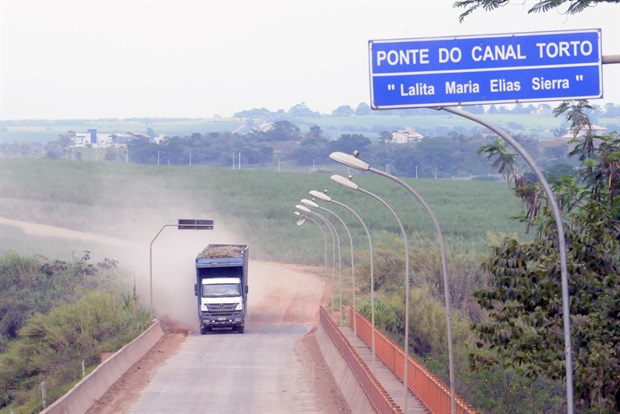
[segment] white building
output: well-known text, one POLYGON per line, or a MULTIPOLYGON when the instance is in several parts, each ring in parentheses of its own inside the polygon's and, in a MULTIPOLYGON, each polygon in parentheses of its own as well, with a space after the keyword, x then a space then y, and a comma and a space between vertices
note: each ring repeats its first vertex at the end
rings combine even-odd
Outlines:
MULTIPOLYGON (((577 137, 582 137, 589 133, 593 135, 598 136, 605 134, 608 130, 604 127, 593 125, 592 124, 590 129, 586 125, 578 131, 577 137)), ((571 139, 575 137, 576 129, 570 129, 566 134, 562 136, 562 138, 571 139)))
POLYGON ((400 144, 418 142, 422 140, 424 136, 416 132, 414 127, 407 127, 403 130, 393 131, 392 133, 391 142, 394 143, 400 144))

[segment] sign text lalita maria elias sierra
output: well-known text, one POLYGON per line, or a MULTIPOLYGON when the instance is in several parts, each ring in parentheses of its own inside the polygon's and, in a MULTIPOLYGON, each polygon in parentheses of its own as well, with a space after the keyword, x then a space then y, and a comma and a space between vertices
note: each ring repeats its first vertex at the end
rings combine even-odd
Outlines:
POLYGON ((460 105, 599 98, 603 96, 602 83, 601 29, 590 30, 505 34, 486 36, 473 36, 369 41, 371 108, 376 109, 446 106, 460 105))

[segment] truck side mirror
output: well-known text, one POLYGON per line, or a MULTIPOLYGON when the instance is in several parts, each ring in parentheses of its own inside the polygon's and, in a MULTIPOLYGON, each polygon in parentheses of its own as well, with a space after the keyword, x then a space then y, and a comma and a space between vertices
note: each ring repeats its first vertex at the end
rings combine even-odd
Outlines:
POLYGON ((248 286, 245 286, 245 293, 248 294, 249 292, 248 286))
POLYGON ((198 285, 196 284, 194 284, 194 288, 195 296, 198 296, 198 285))

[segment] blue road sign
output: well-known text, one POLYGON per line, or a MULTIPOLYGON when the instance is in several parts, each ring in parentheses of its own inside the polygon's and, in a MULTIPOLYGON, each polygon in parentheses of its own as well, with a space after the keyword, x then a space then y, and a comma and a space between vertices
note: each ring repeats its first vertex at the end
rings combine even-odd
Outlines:
POLYGON ((490 36, 449 37, 424 39, 377 40, 369 42, 371 105, 373 109, 382 109, 539 101, 599 98, 603 96, 602 81, 601 29, 592 30, 506 34, 490 36))

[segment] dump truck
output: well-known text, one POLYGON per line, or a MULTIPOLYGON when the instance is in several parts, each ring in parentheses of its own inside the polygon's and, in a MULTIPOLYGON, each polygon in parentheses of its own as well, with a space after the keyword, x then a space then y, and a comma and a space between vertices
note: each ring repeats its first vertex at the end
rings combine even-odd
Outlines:
POLYGON ((248 263, 249 249, 248 245, 228 244, 210 244, 201 251, 196 258, 196 283, 194 288, 198 303, 198 312, 200 333, 204 335, 216 328, 228 328, 241 334, 244 333, 247 308, 248 280, 248 263))

